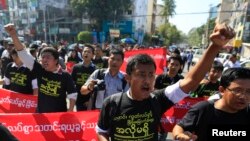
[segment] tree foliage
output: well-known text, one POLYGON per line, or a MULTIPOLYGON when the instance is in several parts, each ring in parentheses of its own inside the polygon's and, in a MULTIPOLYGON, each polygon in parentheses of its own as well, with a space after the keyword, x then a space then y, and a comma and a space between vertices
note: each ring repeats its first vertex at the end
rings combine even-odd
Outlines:
POLYGON ((170 45, 174 43, 178 43, 182 41, 183 40, 181 31, 178 30, 175 25, 171 25, 170 23, 165 23, 167 24, 161 25, 158 29, 159 33, 164 39, 164 44, 169 45, 170 45))
POLYGON ((201 46, 202 42, 202 38, 203 34, 199 33, 198 28, 193 28, 193 29, 189 31, 188 36, 188 44, 192 46, 201 46))
POLYGON ((176 14, 175 11, 176 6, 175 1, 176 0, 166 0, 162 1, 164 2, 164 7, 161 13, 162 13, 162 15, 166 17, 166 22, 168 22, 169 17, 171 17, 176 14))
POLYGON ((115 20, 117 21, 121 19, 124 12, 130 8, 132 3, 131 0, 71 0, 70 2, 73 9, 75 13, 76 13, 79 15, 86 15, 91 21, 95 21, 93 22, 101 25, 102 21, 109 20, 113 21, 115 20))
POLYGON ((208 44, 209 35, 211 34, 214 28, 215 24, 215 19, 211 19, 213 20, 209 20, 209 25, 208 23, 204 24, 199 27, 191 29, 188 34, 188 43, 192 46, 197 46, 201 47, 202 45, 205 46, 208 44), (202 39, 205 42, 203 43, 202 44, 202 39))
POLYGON ((83 32, 79 32, 77 36, 78 41, 83 41, 88 43, 92 43, 92 37, 91 32, 85 31, 81 31, 83 32))

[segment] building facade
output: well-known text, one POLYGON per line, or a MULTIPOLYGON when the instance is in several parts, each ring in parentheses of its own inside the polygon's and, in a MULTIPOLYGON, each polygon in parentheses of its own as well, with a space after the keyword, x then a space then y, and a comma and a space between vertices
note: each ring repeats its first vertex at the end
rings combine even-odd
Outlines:
POLYGON ((70 42, 75 42, 77 33, 83 29, 86 24, 88 25, 89 23, 74 15, 71 8, 70 9, 69 0, 12 0, 8 0, 8 10, 10 22, 14 23, 16 25, 17 29, 19 35, 24 37, 26 41, 30 42, 33 40, 42 40, 46 42, 50 42, 54 43, 62 40, 66 40, 70 42))
MULTIPOLYGON (((43 40, 46 42, 56 42, 61 40, 76 41, 76 36, 78 32, 84 30, 88 30, 90 26, 90 22, 87 16, 77 17, 74 14, 70 6, 70 0, 6 0, 6 6, 8 10, 9 17, 8 19, 17 26, 18 34, 24 37, 26 41, 39 40, 43 40)), ((133 4, 132 3, 131 9, 127 9, 124 12, 124 21, 118 22, 123 30, 124 23, 128 24, 127 28, 132 26, 128 33, 135 37, 139 35, 144 35, 145 33, 154 34, 157 27, 165 21, 160 17, 160 9, 164 6, 160 5, 157 6, 157 0, 132 0, 133 4), (130 20, 132 23, 131 25, 130 20)))
POLYGON ((155 29, 155 25, 156 11, 157 0, 134 0, 133 4, 134 6, 133 13, 133 17, 134 29, 137 30, 142 30, 146 32, 147 33, 154 33, 155 29))

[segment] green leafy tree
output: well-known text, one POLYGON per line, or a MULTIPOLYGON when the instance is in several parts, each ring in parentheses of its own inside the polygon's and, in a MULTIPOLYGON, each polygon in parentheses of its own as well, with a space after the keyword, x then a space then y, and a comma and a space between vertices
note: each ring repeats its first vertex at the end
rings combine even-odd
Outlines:
POLYGON ((198 32, 197 28, 193 28, 193 29, 189 31, 188 36, 188 41, 189 45, 194 46, 200 46, 202 43, 202 35, 198 32))
POLYGON ((145 33, 144 38, 143 42, 144 40, 144 45, 149 46, 150 46, 151 40, 151 34, 147 33, 145 33))
POLYGON ((169 45, 173 44, 174 43, 181 43, 179 42, 183 41, 183 39, 181 31, 178 30, 175 25, 171 25, 170 23, 165 23, 167 24, 161 25, 158 29, 159 33, 162 37, 163 39, 164 37, 164 44, 169 45))
POLYGON ((209 23, 204 24, 199 27, 191 29, 188 34, 188 43, 192 46, 197 46, 201 47, 202 45, 205 46, 208 44, 209 35, 211 34, 214 28, 215 24, 215 19, 211 19, 210 21, 209 19, 209 23), (204 43, 202 43, 202 40, 204 40, 204 43), (204 38, 204 39, 201 38, 205 37, 204 38))
POLYGON ((92 37, 91 32, 85 31, 81 31, 83 32, 78 33, 77 37, 78 41, 83 41, 87 43, 92 43, 92 37))
POLYGON ((175 0, 163 0, 164 4, 164 7, 162 11, 162 15, 166 17, 166 22, 170 21, 169 20, 169 17, 171 17, 175 15, 176 14, 175 9, 176 7, 175 0))
POLYGON ((127 11, 130 8, 132 4, 131 0, 71 0, 70 2, 73 9, 75 13, 76 13, 79 15, 84 15, 88 16, 88 17, 92 23, 93 24, 98 26, 99 27, 100 27, 103 21, 107 20, 111 21, 116 22, 123 18, 122 16, 126 10, 127 11))

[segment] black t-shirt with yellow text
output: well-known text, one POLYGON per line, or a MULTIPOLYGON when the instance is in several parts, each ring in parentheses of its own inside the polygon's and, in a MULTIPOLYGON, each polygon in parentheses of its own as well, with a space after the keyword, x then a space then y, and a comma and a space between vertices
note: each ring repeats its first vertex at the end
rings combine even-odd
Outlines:
POLYGON ((37 62, 35 62, 34 65, 32 72, 37 75, 39 89, 38 100, 37 112, 41 113, 54 112, 66 112, 67 110, 67 105, 66 100, 67 94, 69 94, 76 93, 76 89, 74 85, 74 83, 70 75, 66 72, 60 69, 57 73, 49 72, 43 69, 41 65, 37 62))
POLYGON ((122 103, 118 103, 114 107, 114 99, 111 98, 111 96, 105 99, 100 115, 98 122, 98 127, 104 130, 109 130, 109 134, 112 141, 118 141, 125 140, 136 141, 140 140, 149 141, 158 140, 158 127, 160 123, 160 118, 163 113, 168 109, 173 106, 173 103, 164 95, 164 89, 154 92, 155 97, 151 97, 142 101, 138 101, 130 99, 127 95, 127 93, 122 93, 121 100, 118 100, 122 103), (117 106, 116 110, 112 109, 117 106), (156 110, 159 109, 158 113, 156 110))
POLYGON ((88 66, 87 67, 82 64, 84 63, 79 63, 74 66, 71 74, 72 78, 75 83, 78 95, 77 94, 77 99, 76 104, 80 104, 89 100, 90 96, 91 95, 82 95, 80 92, 80 88, 81 90, 82 84, 83 86, 91 74, 95 71, 96 68, 94 64, 91 64, 88 66))
POLYGON ((108 60, 104 58, 101 58, 97 59, 92 59, 92 61, 95 65, 97 69, 108 68, 108 60))
POLYGON ((18 67, 12 62, 8 64, 5 73, 5 77, 7 77, 10 81, 10 85, 6 85, 5 88, 6 88, 13 91, 25 94, 33 95, 32 80, 36 78, 35 77, 28 68, 23 66, 19 67, 18 67))
POLYGON ((179 81, 179 80, 184 78, 182 75, 178 74, 174 77, 173 78, 169 77, 167 73, 163 73, 163 74, 157 76, 155 82, 155 88, 157 89, 161 89, 166 88, 166 87, 175 83, 179 81))

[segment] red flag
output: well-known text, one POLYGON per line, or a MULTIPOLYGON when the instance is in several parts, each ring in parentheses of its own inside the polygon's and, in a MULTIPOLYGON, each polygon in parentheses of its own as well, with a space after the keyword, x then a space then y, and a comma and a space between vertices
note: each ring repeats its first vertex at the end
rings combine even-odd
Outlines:
POLYGON ((154 60, 156 64, 156 74, 158 75, 162 73, 163 73, 164 69, 164 68, 166 65, 166 49, 162 48, 158 48, 154 49, 146 49, 138 50, 126 51, 124 57, 124 61, 122 65, 120 70, 124 72, 126 72, 126 67, 129 57, 133 56, 137 54, 149 54, 154 60))
POLYGON ((66 69, 70 74, 72 71, 73 67, 75 64, 75 62, 67 62, 66 65, 66 69))
POLYGON ((7 9, 6 2, 6 0, 0 0, 0 9, 2 10, 7 9))

